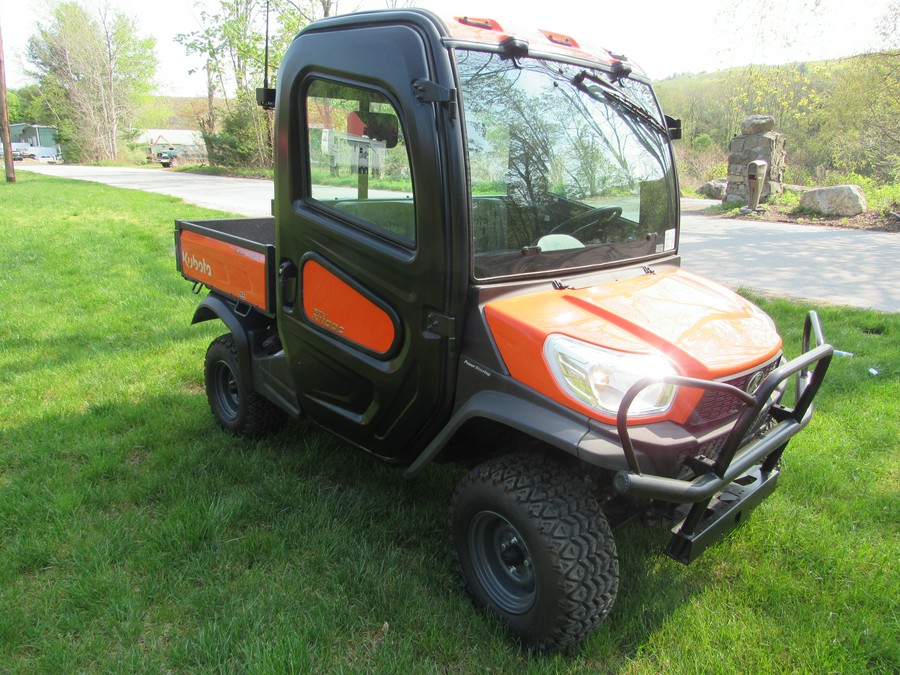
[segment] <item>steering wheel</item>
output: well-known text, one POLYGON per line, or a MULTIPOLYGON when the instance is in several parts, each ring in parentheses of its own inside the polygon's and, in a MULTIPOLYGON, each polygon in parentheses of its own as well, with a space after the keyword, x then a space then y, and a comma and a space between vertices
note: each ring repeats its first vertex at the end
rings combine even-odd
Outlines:
MULTIPOLYGON (((591 208, 564 221, 551 230, 550 234, 554 234, 572 224, 595 217, 597 218, 579 227, 568 230, 574 237, 583 231, 598 227, 609 223, 620 217, 622 213, 622 208, 615 206, 591 208)), ((578 238, 583 241, 581 237, 578 238)))

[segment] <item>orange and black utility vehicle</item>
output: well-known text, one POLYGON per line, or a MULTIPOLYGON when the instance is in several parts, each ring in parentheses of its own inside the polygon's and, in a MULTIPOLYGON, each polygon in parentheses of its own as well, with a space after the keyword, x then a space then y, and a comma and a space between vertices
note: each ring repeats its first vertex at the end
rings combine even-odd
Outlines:
POLYGON ((328 18, 303 29, 284 56, 275 88, 259 90, 260 104, 275 107, 275 172, 272 218, 177 222, 177 269, 207 293, 192 321, 221 320, 229 331, 210 345, 204 364, 209 405, 219 425, 234 434, 258 437, 301 415, 414 477, 433 462, 458 462, 472 467, 451 500, 450 537, 456 567, 475 602, 501 618, 527 645, 550 649, 573 645, 597 627, 612 607, 620 580, 613 529, 645 513, 666 514, 674 525, 667 555, 686 564, 745 519, 775 488, 782 455, 791 437, 806 426, 832 354, 814 312, 808 317, 802 355, 788 362, 772 320, 749 301, 680 267, 678 186, 671 142, 680 135, 680 124, 662 113, 647 78, 629 60, 550 30, 516 31, 493 20, 465 17, 444 20, 424 10, 387 10, 328 18))

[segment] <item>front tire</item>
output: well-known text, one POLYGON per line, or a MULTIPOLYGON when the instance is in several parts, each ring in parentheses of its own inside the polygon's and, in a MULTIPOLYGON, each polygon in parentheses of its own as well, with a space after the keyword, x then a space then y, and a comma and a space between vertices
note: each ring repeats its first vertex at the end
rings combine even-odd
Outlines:
POLYGON ((286 421, 286 413, 252 389, 246 376, 240 372, 238 353, 233 336, 229 333, 216 338, 208 348, 205 361, 205 383, 207 396, 210 408, 216 421, 223 429, 239 436, 254 438, 270 434, 280 429, 286 421))
POLYGON ((618 559, 611 530, 595 498, 581 479, 553 459, 537 455, 507 455, 479 465, 461 482, 454 495, 450 522, 452 548, 456 567, 474 601, 506 623, 526 645, 540 649, 560 649, 574 646, 598 627, 612 607, 618 588, 618 559))

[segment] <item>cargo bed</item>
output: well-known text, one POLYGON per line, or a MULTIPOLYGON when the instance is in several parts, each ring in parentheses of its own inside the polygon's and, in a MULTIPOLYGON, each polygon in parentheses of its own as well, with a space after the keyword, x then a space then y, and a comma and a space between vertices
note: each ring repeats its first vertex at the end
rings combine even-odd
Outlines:
POLYGON ((273 217, 189 221, 175 220, 176 259, 178 271, 186 278, 233 299, 250 305, 269 315, 274 315, 276 266, 275 247, 275 221, 273 217))

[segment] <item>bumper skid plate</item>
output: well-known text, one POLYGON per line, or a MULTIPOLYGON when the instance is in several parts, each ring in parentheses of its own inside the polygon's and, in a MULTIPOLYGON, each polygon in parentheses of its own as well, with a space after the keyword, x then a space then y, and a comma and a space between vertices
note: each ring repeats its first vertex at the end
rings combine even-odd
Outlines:
POLYGON ((666 555, 683 564, 689 564, 708 548, 744 522, 755 508, 774 491, 779 473, 778 468, 767 472, 757 465, 712 498, 708 504, 703 502, 692 505, 685 518, 673 528, 673 534, 666 548, 666 555))

